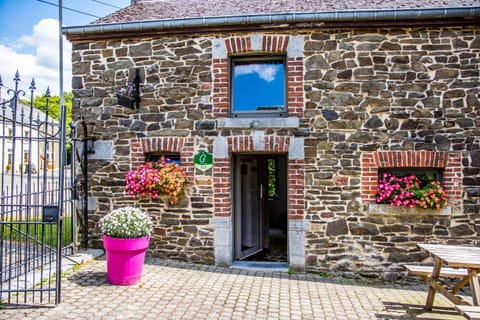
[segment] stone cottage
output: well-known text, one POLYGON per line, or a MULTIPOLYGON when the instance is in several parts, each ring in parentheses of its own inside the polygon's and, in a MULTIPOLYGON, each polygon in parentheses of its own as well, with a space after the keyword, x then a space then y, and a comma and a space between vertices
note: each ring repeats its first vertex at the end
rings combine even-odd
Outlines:
POLYGON ((154 256, 221 265, 268 262, 302 270, 390 278, 402 272, 402 263, 425 262, 429 257, 415 246, 420 242, 442 242, 480 245, 480 7, 477 0, 453 0, 446 2, 427 0, 366 1, 284 0, 193 0, 157 1, 137 0, 128 7, 86 26, 64 28, 64 32, 72 44, 74 118, 84 117, 96 150, 89 155, 89 210, 92 245, 99 245, 95 222, 109 210, 135 202, 125 193, 125 174, 146 161, 163 156, 176 158, 187 172, 188 189, 181 201, 173 206, 159 200, 141 200, 135 204, 147 210, 156 222, 149 252, 154 256), (433 174, 445 189, 448 204, 439 211, 376 204, 377 186, 384 173, 433 174), (120 105, 117 96, 139 71, 140 102, 131 108, 120 105), (195 156, 203 152, 212 156, 213 166, 195 167, 195 156))

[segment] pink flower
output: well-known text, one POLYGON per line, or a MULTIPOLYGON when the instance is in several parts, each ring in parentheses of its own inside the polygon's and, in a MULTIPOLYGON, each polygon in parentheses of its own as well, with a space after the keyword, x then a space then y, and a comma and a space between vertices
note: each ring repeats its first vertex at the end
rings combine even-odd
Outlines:
POLYGON ((161 192, 169 196, 169 201, 172 205, 179 201, 179 196, 185 192, 186 184, 186 174, 184 169, 176 163, 163 160, 156 163, 148 162, 138 168, 127 173, 125 177, 126 183, 126 190, 129 195, 133 197, 147 197, 155 200, 161 192))
POLYGON ((440 209, 446 205, 446 195, 444 190, 439 181, 420 180, 417 176, 413 174, 401 177, 394 176, 386 171, 378 183, 377 188, 376 202, 390 204, 390 206, 403 206, 411 208, 416 205, 422 208, 427 208, 440 209))

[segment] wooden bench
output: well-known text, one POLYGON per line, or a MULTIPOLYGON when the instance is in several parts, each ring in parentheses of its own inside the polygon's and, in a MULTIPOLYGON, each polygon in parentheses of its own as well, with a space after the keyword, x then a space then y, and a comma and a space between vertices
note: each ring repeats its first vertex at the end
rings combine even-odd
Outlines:
POLYGON ((468 319, 471 320, 480 320, 480 306, 460 305, 456 305, 455 308, 463 315, 468 319))
MULTIPOLYGON (((442 267, 439 276, 441 278, 458 278, 462 279, 451 289, 451 293, 455 294, 463 287, 469 283, 468 273, 467 269, 461 268, 456 268, 442 267)), ((433 270, 433 266, 413 265, 403 265, 407 270, 409 274, 419 276, 428 283, 433 270)), ((441 290, 443 294, 449 295, 443 290, 441 290)), ((462 300, 456 300, 458 304, 462 300)), ((437 289, 440 290, 440 288, 437 289)))
MULTIPOLYGON (((413 265, 403 265, 408 271, 409 274, 421 276, 422 278, 427 279, 430 277, 433 270, 433 266, 413 265)), ((439 277, 450 278, 463 278, 468 276, 467 269, 442 267, 439 277)))

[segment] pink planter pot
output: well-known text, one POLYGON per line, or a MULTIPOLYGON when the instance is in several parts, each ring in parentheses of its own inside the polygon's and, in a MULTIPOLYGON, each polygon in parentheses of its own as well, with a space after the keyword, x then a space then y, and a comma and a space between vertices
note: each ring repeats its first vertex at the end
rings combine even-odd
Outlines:
POLYGON ((141 278, 144 262, 145 254, 148 247, 150 238, 149 236, 140 238, 130 239, 113 238, 103 235, 103 243, 106 251, 107 271, 107 278, 110 283, 116 285, 131 285, 137 283, 141 278))

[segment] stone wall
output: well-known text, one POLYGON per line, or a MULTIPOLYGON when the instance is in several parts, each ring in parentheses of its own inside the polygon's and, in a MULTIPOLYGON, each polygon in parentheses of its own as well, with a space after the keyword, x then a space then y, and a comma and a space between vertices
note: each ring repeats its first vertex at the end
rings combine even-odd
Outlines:
POLYGON ((211 135, 216 135, 212 112, 211 86, 212 78, 212 42, 210 38, 199 38, 179 37, 170 39, 146 39, 102 41, 87 43, 75 43, 73 47, 73 71, 74 111, 75 119, 84 116, 95 140, 96 153, 89 156, 91 209, 90 214, 93 244, 99 246, 94 226, 100 217, 118 206, 134 204, 146 209, 154 219, 154 231, 149 251, 156 256, 208 263, 213 263, 213 230, 210 221, 214 214, 213 203, 212 170, 202 172, 193 168, 193 155, 200 150, 212 151, 211 135), (161 201, 133 200, 124 192, 126 172, 144 162, 147 154, 156 152, 178 153, 187 171, 188 181, 188 196, 175 206, 170 206, 161 201), (118 106, 115 93, 123 89, 127 80, 132 80, 137 67, 140 71, 141 83, 141 106, 138 111, 118 106), (113 146, 106 151, 101 141, 111 141, 113 146))
POLYGON ((478 155, 480 146, 479 93, 480 32, 478 28, 442 28, 438 29, 393 29, 343 30, 332 32, 315 32, 305 37, 305 82, 306 104, 305 116, 310 119, 311 133, 305 142, 305 161, 307 216, 311 223, 311 229, 307 236, 307 267, 312 270, 331 269, 347 274, 358 272, 365 275, 386 271, 384 276, 389 277, 388 266, 395 269, 398 262, 421 262, 425 257, 414 245, 419 242, 434 241, 478 244, 478 224, 480 216, 480 188, 478 155), (377 216, 369 213, 369 203, 362 200, 362 186, 371 182, 362 175, 362 156, 376 151, 445 152, 461 154, 455 175, 460 183, 453 189, 462 190, 461 195, 448 194, 453 209, 451 215, 402 215, 388 214, 377 216))
MULTIPOLYGON (((306 268, 311 271, 330 270, 347 275, 382 275, 387 278, 401 269, 397 265, 406 262, 419 262, 426 258, 414 245, 419 242, 432 241, 478 244, 480 213, 480 107, 479 96, 480 30, 477 26, 427 29, 420 28, 302 31, 281 34, 282 40, 295 37, 296 47, 303 48, 290 63, 301 63, 303 78, 299 100, 291 101, 297 122, 291 127, 237 128, 223 125, 228 107, 228 59, 215 61, 212 57, 217 39, 228 39, 231 44, 258 37, 260 33, 218 34, 198 37, 142 38, 74 43, 73 63, 74 117, 84 116, 97 139, 96 147, 103 141, 113 141, 110 156, 90 160, 91 196, 96 204, 90 207, 93 222, 113 208, 133 202, 124 194, 124 174, 143 160, 145 153, 159 151, 179 152, 183 163, 188 167, 189 185, 187 197, 175 208, 155 202, 139 202, 156 220, 151 249, 157 256, 212 263, 214 258, 214 235, 213 218, 231 215, 231 205, 228 201, 230 162, 225 160, 232 148, 226 150, 210 170, 203 172, 193 169, 192 156, 202 149, 214 154, 214 145, 219 141, 247 141, 254 135, 265 137, 265 141, 302 141, 302 160, 292 160, 292 169, 304 180, 302 206, 291 219, 304 219, 309 225, 304 236, 306 268), (462 162, 458 171, 461 192, 447 213, 401 215, 371 208, 362 194, 362 156, 376 151, 443 152, 458 154, 462 162), (142 102, 138 112, 117 106, 114 90, 122 88, 128 78, 133 76, 135 68, 140 68, 142 102), (218 192, 226 194, 225 198, 214 200, 218 192)), ((255 146, 246 148, 242 143, 242 151, 253 151, 255 146)))

